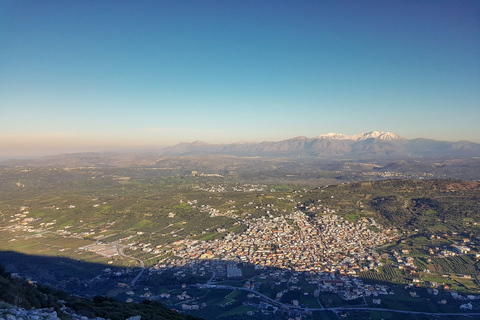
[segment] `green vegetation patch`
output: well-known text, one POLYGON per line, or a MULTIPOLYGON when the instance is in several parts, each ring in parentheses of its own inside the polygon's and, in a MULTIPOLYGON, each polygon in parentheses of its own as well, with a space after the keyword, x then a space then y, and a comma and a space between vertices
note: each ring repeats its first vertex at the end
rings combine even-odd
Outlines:
POLYGON ((132 229, 139 230, 148 229, 152 228, 153 224, 151 221, 147 220, 143 219, 145 220, 142 220, 132 226, 132 229))
POLYGON ((228 317, 242 315, 247 316, 247 312, 251 311, 253 312, 258 311, 258 308, 251 306, 245 305, 242 305, 235 307, 226 312, 222 313, 218 315, 218 318, 228 317))
POLYGON ((343 216, 344 219, 350 222, 354 222, 360 219, 362 217, 358 214, 350 213, 348 213, 343 216))

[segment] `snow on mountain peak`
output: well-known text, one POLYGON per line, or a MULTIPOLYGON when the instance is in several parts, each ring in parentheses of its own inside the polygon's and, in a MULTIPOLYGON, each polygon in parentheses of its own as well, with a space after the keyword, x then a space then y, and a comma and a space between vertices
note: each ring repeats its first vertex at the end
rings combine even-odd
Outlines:
POLYGON ((358 134, 357 134, 353 136, 354 140, 361 141, 368 139, 372 139, 370 138, 376 139, 383 133, 378 131, 377 131, 374 131, 370 132, 366 132, 358 134))
POLYGON ((400 136, 390 132, 385 132, 380 135, 379 138, 380 139, 388 141, 393 140, 399 140, 403 138, 400 136))
POLYGON ((363 133, 353 136, 357 141, 362 141, 368 139, 372 139, 388 141, 403 139, 401 137, 393 133, 389 132, 371 131, 373 132, 369 132, 363 133))
POLYGON ((320 138, 327 138, 331 139, 342 140, 351 139, 351 136, 346 135, 338 133, 330 133, 326 134, 323 134, 317 137, 320 138))
POLYGON ((401 137, 393 133, 389 132, 371 131, 373 132, 366 132, 350 136, 338 133, 334 133, 322 134, 316 138, 324 138, 336 140, 351 140, 362 141, 368 139, 375 139, 387 141, 398 140, 402 139, 401 137))

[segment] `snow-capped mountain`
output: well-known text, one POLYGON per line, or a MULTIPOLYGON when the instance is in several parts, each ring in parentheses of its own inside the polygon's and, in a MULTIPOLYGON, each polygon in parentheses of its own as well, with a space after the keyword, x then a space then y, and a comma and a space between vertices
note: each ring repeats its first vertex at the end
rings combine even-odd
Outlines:
POLYGON ((323 134, 318 136, 317 138, 320 139, 324 139, 343 140, 354 140, 353 136, 337 133, 330 133, 326 134, 323 134))
POLYGON ((301 136, 281 141, 272 142, 223 144, 219 145, 203 143, 197 141, 193 143, 183 143, 163 150, 166 154, 179 155, 208 154, 224 154, 240 156, 310 156, 324 158, 344 158, 355 159, 425 157, 463 157, 480 156, 480 144, 469 142, 449 142, 424 139, 416 139, 408 140, 391 132, 372 131, 353 135, 348 135, 337 133, 329 133, 310 138, 301 136))
POLYGON ((321 135, 316 138, 323 139, 344 140, 348 140, 361 141, 369 139, 376 139, 388 141, 393 140, 399 140, 404 139, 401 137, 393 133, 389 132, 372 131, 372 132, 362 133, 354 135, 348 135, 337 133, 330 133, 321 135))
POLYGON ((369 139, 375 139, 387 141, 398 140, 404 139, 403 138, 393 133, 389 132, 384 132, 375 131, 371 132, 358 134, 353 136, 357 141, 361 141, 369 139))

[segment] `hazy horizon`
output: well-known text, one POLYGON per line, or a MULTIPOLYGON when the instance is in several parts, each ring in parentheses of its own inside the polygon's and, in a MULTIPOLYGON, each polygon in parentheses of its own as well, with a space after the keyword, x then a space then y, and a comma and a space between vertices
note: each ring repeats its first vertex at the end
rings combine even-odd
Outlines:
POLYGON ((155 148, 199 140, 211 143, 278 141, 300 136, 312 137, 331 132, 351 135, 375 130, 393 132, 407 139, 424 138, 446 141, 480 141, 480 1, 344 1, 326 2, 304 1, 218 1, 196 2, 156 1, 109 1, 95 2, 73 1, 6 1, 0 2, 0 158, 23 157, 71 152, 155 148))
MULTIPOLYGON (((21 145, 5 145, 0 151, 0 161, 11 159, 22 159, 37 158, 45 156, 52 156, 62 154, 92 152, 98 152, 102 153, 107 152, 144 153, 153 152, 160 152, 165 148, 171 147, 181 143, 192 143, 201 140, 192 140, 188 141, 182 141, 166 145, 97 145, 93 144, 79 145, 66 145, 58 144, 55 146, 43 146, 38 144, 25 147, 21 145)), ((250 143, 269 142, 285 140, 295 138, 300 136, 294 136, 286 139, 276 140, 241 141, 235 141, 220 143, 217 144, 241 143, 243 142, 250 143)), ((328 133, 326 132, 307 138, 314 138, 328 133)), ((210 144, 216 144, 216 143, 208 141, 200 141, 210 144)), ((417 137, 415 138, 436 140, 424 137, 417 137)), ((442 141, 459 142, 452 140, 444 140, 442 141)), ((461 140, 465 142, 469 140, 461 140)), ((472 142, 479 142, 477 141, 469 141, 472 142)), ((368 132, 375 131, 376 130, 372 130, 368 132)))

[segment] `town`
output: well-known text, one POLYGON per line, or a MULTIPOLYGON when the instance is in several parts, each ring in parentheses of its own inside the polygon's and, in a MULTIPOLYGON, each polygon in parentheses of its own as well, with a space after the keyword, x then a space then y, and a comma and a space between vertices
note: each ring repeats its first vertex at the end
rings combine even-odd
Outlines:
MULTIPOLYGON (((107 195, 58 201, 58 197, 37 205, 33 202, 11 208, 3 206, 1 230, 5 248, 41 248, 50 255, 67 256, 77 260, 102 261, 106 266, 88 279, 77 281, 76 290, 89 294, 108 294, 121 301, 134 302, 157 300, 176 310, 204 317, 232 309, 249 316, 272 315, 283 317, 306 317, 313 312, 345 313, 347 308, 390 310, 409 308, 398 303, 405 297, 418 301, 413 312, 424 312, 426 307, 420 303, 426 299, 435 302, 435 307, 428 306, 430 312, 475 312, 478 298, 476 281, 479 273, 476 265, 480 257, 475 233, 461 233, 445 228, 419 229, 400 227, 377 222, 382 218, 372 212, 371 201, 388 201, 392 198, 374 196, 371 181, 352 186, 344 185, 297 189, 288 191, 273 185, 214 182, 207 184, 189 184, 188 188, 164 198, 157 194, 143 198, 130 198, 107 195), (131 209, 132 203, 139 203, 138 210, 131 209), (130 219, 129 226, 123 219, 130 219)), ((415 197, 413 212, 432 212, 431 202, 415 197)), ((476 219, 467 219, 459 222, 463 227, 474 229, 479 225, 476 219)), ((454 190, 459 186, 448 186, 448 195, 455 198, 454 190)), ((221 179, 198 174, 202 178, 221 179)), ((36 273, 27 273, 34 280, 36 273)))
POLYGON ((378 226, 373 219, 364 219, 359 223, 353 224, 336 215, 322 215, 310 218, 300 210, 288 215, 270 218, 258 218, 244 221, 248 228, 244 233, 238 235, 232 234, 227 234, 224 239, 205 242, 201 242, 194 240, 181 240, 175 242, 171 252, 177 259, 166 258, 158 263, 163 264, 174 264, 183 263, 195 259, 216 259, 237 260, 255 265, 284 268, 291 268, 297 271, 322 272, 328 272, 354 275, 365 268, 372 269, 378 264, 378 255, 374 251, 375 246, 382 245, 395 239, 397 235, 389 229, 384 232, 371 231, 368 227, 378 226))

